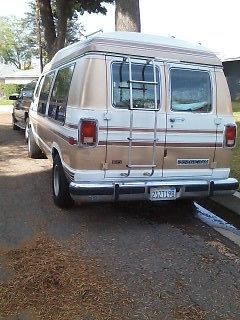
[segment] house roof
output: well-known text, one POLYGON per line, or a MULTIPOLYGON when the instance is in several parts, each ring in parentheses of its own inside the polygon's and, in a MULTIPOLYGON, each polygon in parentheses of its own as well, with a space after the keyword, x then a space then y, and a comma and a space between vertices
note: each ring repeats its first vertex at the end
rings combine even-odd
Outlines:
POLYGON ((0 78, 6 78, 4 77, 15 72, 17 69, 16 67, 12 65, 0 64, 0 78))
POLYGON ((39 69, 31 69, 27 70, 17 70, 16 72, 8 74, 9 75, 5 76, 5 83, 25 84, 32 81, 32 80, 36 80, 39 76, 40 72, 39 69))
POLYGON ((240 61, 240 56, 238 57, 232 58, 228 58, 223 60, 223 64, 225 62, 240 61))
POLYGON ((12 77, 14 78, 19 77, 23 78, 28 77, 38 77, 40 72, 39 69, 31 69, 27 70, 18 70, 8 75, 8 77, 12 77))

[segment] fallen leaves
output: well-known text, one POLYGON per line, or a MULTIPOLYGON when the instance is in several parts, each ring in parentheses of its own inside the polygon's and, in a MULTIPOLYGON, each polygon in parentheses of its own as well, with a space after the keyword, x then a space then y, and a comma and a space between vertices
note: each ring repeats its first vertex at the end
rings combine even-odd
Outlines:
POLYGON ((126 297, 126 292, 122 289, 120 284, 116 284, 103 273, 99 269, 95 264, 94 260, 79 258, 69 249, 67 249, 61 245, 54 239, 44 235, 40 235, 31 241, 27 242, 17 249, 0 252, 6 263, 6 267, 12 272, 12 276, 6 281, 0 283, 0 317, 3 316, 18 314, 26 310, 34 315, 33 319, 54 319, 58 320, 63 319, 82 319, 86 317, 93 319, 120 319, 119 314, 124 305, 131 303, 131 300, 126 297))
POLYGON ((204 311, 198 306, 180 306, 176 308, 174 314, 174 319, 177 320, 202 320, 206 319, 206 317, 207 313, 204 311))

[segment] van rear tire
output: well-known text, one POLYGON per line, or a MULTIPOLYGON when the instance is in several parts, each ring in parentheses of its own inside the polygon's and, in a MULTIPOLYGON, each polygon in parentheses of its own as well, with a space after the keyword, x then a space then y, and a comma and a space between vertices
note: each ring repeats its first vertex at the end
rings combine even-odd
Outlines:
POLYGON ((52 177, 52 187, 53 197, 54 203, 58 206, 62 208, 68 208, 73 206, 74 202, 72 198, 71 197, 69 190, 69 183, 65 175, 63 167, 61 161, 60 157, 57 153, 54 158, 53 162, 52 177))
POLYGON ((43 157, 43 153, 42 151, 37 144, 33 135, 31 127, 30 126, 28 133, 28 138, 27 142, 28 150, 28 154, 29 158, 38 159, 44 158, 43 157))
POLYGON ((12 113, 12 126, 13 130, 15 130, 19 131, 21 129, 16 125, 16 121, 14 116, 12 113))
POLYGON ((26 123, 24 134, 25 138, 25 142, 28 143, 29 131, 29 117, 28 119, 27 117, 25 121, 26 123))

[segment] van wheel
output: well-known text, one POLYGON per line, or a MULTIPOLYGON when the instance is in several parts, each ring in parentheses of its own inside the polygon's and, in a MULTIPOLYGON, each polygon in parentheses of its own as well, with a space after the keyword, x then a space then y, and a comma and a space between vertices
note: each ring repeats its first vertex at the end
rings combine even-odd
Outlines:
POLYGON ((25 133, 25 138, 26 144, 28 142, 29 130, 29 119, 28 118, 24 121, 26 122, 25 133))
POLYGON ((43 154, 42 151, 36 143, 32 132, 31 127, 30 127, 28 131, 28 139, 27 143, 28 149, 28 155, 30 158, 39 159, 43 158, 43 154))
POLYGON ((68 208, 72 206, 73 206, 74 202, 69 192, 69 183, 65 175, 61 160, 58 154, 54 157, 53 164, 52 177, 52 181, 53 199, 56 205, 63 208, 68 208))
POLYGON ((12 126, 13 130, 15 130, 19 131, 20 129, 16 124, 14 115, 12 115, 12 126))

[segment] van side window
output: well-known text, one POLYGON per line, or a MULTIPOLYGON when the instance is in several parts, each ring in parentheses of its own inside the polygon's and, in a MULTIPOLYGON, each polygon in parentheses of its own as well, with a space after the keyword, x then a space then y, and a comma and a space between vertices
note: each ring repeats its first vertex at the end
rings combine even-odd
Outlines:
POLYGON ((74 65, 73 65, 60 69, 59 68, 53 87, 52 93, 49 104, 48 115, 51 118, 63 123, 65 120, 66 110, 69 92, 72 77, 74 68, 74 65))
POLYGON ((54 72, 50 73, 45 76, 41 91, 39 98, 38 106, 37 111, 38 112, 42 114, 45 114, 46 110, 47 103, 49 94, 51 87, 52 81, 54 76, 54 72))
MULTIPOLYGON (((130 96, 129 73, 129 63, 125 62, 117 62, 112 64, 112 81, 113 99, 113 103, 114 107, 119 108, 123 108, 125 109, 130 107, 130 96)), ((132 86, 133 90, 133 108, 155 109, 155 84, 141 83, 133 82, 132 86)), ((150 82, 154 82, 154 70, 152 64, 140 64, 132 63, 132 80, 150 82)), ((159 70, 156 66, 156 81, 158 82, 156 90, 157 107, 160 103, 160 81, 159 70)))
POLYGON ((41 88, 44 77, 42 76, 37 86, 35 93, 35 97, 37 98, 38 97, 40 92, 40 88, 41 88))
POLYGON ((210 75, 207 71, 172 68, 170 71, 171 93, 171 110, 178 112, 194 112, 207 113, 211 111, 212 107, 212 103, 211 84, 210 75))

